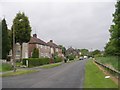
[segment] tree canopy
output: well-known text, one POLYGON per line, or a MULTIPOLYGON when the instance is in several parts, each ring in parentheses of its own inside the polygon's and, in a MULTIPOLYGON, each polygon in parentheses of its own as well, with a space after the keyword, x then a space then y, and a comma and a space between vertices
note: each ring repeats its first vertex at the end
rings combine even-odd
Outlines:
POLYGON ((65 56, 66 54, 66 49, 63 45, 59 45, 62 50, 62 52, 65 56))
POLYGON ((20 58, 22 61, 22 44, 25 43, 29 42, 29 41, 31 37, 31 28, 30 23, 27 16, 25 16, 24 12, 21 12, 17 13, 17 14, 15 18, 14 17, 12 29, 15 33, 15 42, 18 42, 21 46, 21 54, 20 58))
POLYGON ((5 18, 2 20, 2 59, 6 59, 8 54, 10 50, 10 41, 8 33, 8 30, 5 18))
POLYGON ((14 28, 15 36, 16 43, 17 42, 21 43, 20 44, 20 45, 25 42, 28 42, 30 40, 31 34, 31 29, 29 21, 27 15, 26 17, 23 11, 22 13, 20 12, 18 13, 17 14, 14 20, 13 19, 13 24, 12 28, 14 28))
POLYGON ((81 55, 83 56, 88 55, 89 51, 88 49, 80 49, 81 55))
POLYGON ((105 54, 108 55, 117 55, 118 56, 119 55, 120 57, 120 1, 117 1, 116 5, 114 6, 116 7, 115 12, 113 15, 113 26, 112 24, 109 30, 110 34, 110 36, 111 36, 108 43, 106 45, 105 50, 105 54))

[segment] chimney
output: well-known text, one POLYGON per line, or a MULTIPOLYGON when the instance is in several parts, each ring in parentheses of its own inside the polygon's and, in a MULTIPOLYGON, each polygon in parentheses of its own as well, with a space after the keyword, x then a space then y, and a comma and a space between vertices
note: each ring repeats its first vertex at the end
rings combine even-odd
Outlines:
POLYGON ((33 37, 37 38, 37 34, 33 34, 33 37))
POLYGON ((50 40, 50 42, 53 42, 53 40, 50 40))

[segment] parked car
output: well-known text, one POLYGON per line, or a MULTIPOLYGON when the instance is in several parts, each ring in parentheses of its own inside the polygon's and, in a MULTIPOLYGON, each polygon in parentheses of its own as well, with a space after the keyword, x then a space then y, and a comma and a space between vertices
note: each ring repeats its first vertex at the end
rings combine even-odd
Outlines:
POLYGON ((83 60, 85 58, 81 57, 80 56, 79 60, 83 60))
POLYGON ((84 59, 87 59, 89 57, 85 56, 84 55, 84 59))

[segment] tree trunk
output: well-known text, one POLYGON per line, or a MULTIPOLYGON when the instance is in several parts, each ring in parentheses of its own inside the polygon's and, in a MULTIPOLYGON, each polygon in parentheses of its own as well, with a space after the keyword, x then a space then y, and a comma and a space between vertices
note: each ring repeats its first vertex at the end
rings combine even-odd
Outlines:
POLYGON ((20 58, 20 62, 22 62, 22 43, 19 45, 21 45, 21 49, 20 58))

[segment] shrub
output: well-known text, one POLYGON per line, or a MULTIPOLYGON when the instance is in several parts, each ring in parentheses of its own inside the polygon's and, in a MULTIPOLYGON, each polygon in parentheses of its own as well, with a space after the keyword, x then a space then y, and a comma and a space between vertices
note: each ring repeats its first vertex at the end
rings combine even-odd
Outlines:
POLYGON ((54 63, 61 62, 62 60, 62 58, 57 56, 54 58, 54 63))
POLYGON ((34 48, 32 55, 32 58, 39 58, 39 49, 38 48, 34 48))
POLYGON ((68 56, 69 61, 70 60, 74 60, 75 56, 75 55, 72 54, 68 56))

